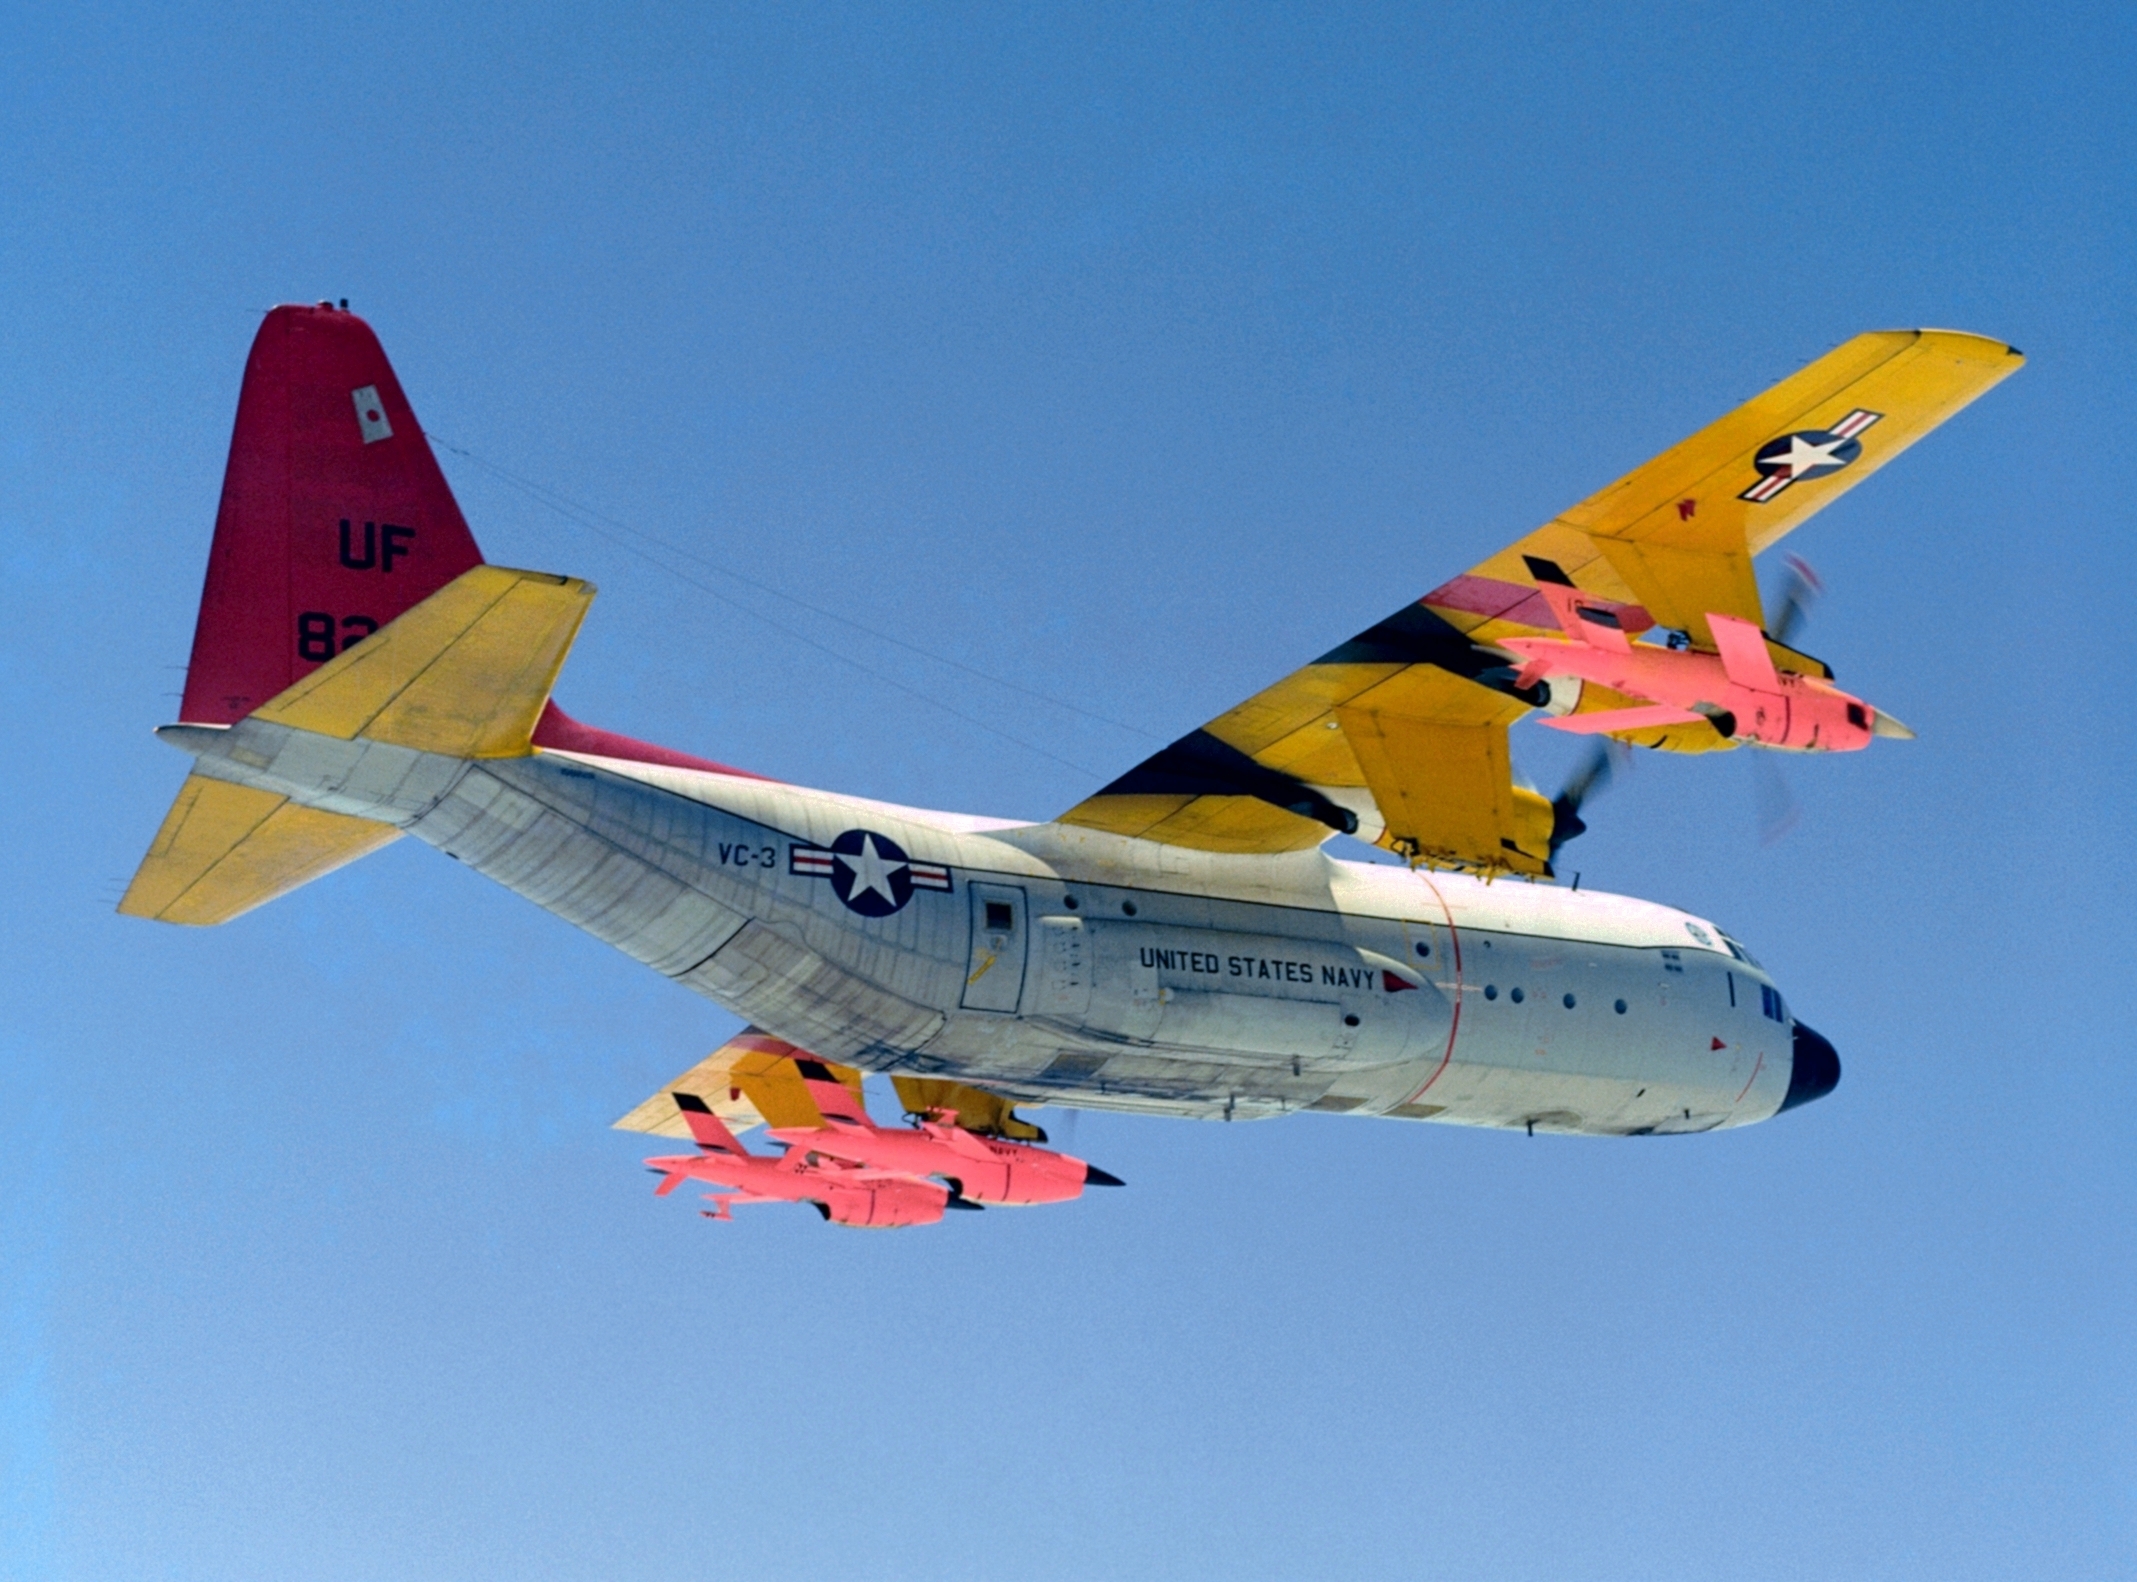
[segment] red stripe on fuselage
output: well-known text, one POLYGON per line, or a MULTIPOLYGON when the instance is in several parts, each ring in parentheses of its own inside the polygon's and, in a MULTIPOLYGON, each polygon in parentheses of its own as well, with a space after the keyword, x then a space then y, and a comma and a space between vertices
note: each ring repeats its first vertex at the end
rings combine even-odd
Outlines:
POLYGON ((770 777, 645 742, 578 722, 563 712, 552 700, 547 704, 531 738, 535 747, 719 774, 777 783, 770 777))
POLYGON ((1441 1062, 1431 1075, 1403 1104, 1414 1104, 1434 1085, 1450 1064, 1458 1033, 1462 1004, 1463 979, 1459 933, 1452 919, 1451 910, 1425 870, 1419 869, 1417 873, 1439 905, 1447 928, 1455 973, 1455 989, 1449 1035, 1441 1062))

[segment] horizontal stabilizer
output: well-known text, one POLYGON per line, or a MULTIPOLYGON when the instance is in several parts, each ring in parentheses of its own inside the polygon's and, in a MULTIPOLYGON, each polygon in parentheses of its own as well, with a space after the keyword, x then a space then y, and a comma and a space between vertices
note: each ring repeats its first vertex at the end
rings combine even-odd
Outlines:
POLYGON ((387 844, 401 833, 392 825, 304 807, 280 795, 195 774, 190 774, 118 907, 121 914, 189 925, 223 923, 387 844))
POLYGON ((537 722, 595 591, 588 582, 552 575, 479 564, 259 708, 255 718, 346 740, 365 738, 456 758, 525 757, 537 722))
MULTIPOLYGON (((690 1135, 677 1109, 678 1095, 692 1094, 737 1133, 767 1123, 775 1127, 815 1128, 826 1120, 796 1062, 815 1059, 808 1052, 751 1026, 613 1124, 615 1128, 677 1138, 690 1135)), ((861 1104, 861 1074, 851 1067, 823 1063, 834 1080, 847 1090, 856 1108, 861 1104)))

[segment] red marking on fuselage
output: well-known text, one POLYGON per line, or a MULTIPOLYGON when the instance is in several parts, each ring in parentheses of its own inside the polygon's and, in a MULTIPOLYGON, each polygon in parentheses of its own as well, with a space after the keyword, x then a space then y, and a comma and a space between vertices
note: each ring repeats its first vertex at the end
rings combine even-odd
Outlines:
POLYGON ((1757 1058, 1752 1073, 1732 1104, 1740 1102, 1749 1090, 1763 1066, 1763 1051, 1757 1058))
POLYGON ((1719 1051, 1728 1047, 1717 1035, 1711 1038, 1711 1051, 1719 1051))
POLYGON ((1689 520, 1696 514, 1697 506, 1697 500, 1688 498, 1678 501, 1676 507, 1680 520, 1689 520))
POLYGON ((583 724, 567 715, 551 700, 545 707, 531 738, 535 747, 706 772, 777 783, 772 778, 583 724))
POLYGON ((1402 1103, 1413 1104, 1434 1085, 1450 1064, 1458 1033, 1462 1004, 1463 974, 1459 935, 1444 897, 1423 870, 1417 870, 1419 877, 1439 905, 1446 923, 1455 971, 1455 989, 1449 1035, 1440 1063, 1422 1085, 1402 1103))

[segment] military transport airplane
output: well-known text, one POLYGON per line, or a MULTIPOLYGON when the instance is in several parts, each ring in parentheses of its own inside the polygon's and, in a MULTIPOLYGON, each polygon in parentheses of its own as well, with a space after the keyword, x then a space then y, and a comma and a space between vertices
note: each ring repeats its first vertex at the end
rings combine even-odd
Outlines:
POLYGON ((1571 510, 1169 746, 1044 824, 931 812, 800 787, 581 724, 549 697, 594 592, 582 580, 485 564, 372 330, 326 303, 273 309, 248 359, 179 722, 158 732, 195 762, 119 909, 190 925, 224 921, 410 833, 750 1021, 752 1028, 618 1124, 700 1143, 675 1169, 753 1197, 805 1198, 846 1223, 924 1222, 954 1200, 1071 1197, 1101 1175, 1046 1149, 1014 1103, 1058 1103, 1230 1120, 1305 1110, 1609 1136, 1693 1132, 1760 1121, 1832 1090, 1840 1063, 1743 946, 1709 920, 1653 903, 1537 882, 1580 825, 1578 787, 1551 801, 1513 781, 1507 732, 1526 715, 1658 751, 1857 748, 1903 728, 1834 685, 1830 668, 1770 634, 1752 557, 2021 365, 2014 349, 1976 335, 1926 330, 1861 334, 1571 510), (860 1072, 890 1073, 915 1129, 876 1128, 856 1102, 860 1072), (1339 831, 1399 854, 1402 864, 1341 861, 1322 848, 1339 831), (731 1131, 765 1119, 787 1158, 748 1155, 731 1131))

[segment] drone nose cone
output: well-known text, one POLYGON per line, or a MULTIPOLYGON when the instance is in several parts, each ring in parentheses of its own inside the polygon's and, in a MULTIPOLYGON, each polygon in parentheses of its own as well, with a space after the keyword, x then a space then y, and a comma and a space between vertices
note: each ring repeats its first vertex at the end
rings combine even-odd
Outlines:
POLYGON ((1085 1164, 1085 1183, 1088 1185, 1116 1187, 1126 1185, 1121 1179, 1096 1166, 1085 1164))
POLYGON ((1839 1058, 1832 1043, 1807 1025, 1799 1021, 1794 1026, 1792 1063, 1789 1085, 1779 1110, 1785 1111, 1827 1095, 1837 1086, 1841 1075, 1839 1058))

